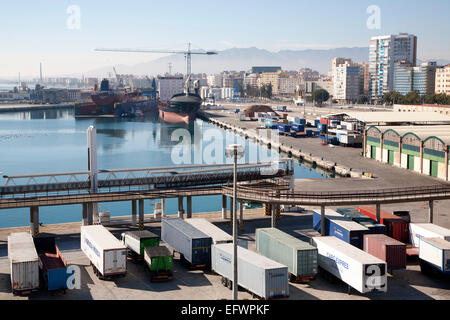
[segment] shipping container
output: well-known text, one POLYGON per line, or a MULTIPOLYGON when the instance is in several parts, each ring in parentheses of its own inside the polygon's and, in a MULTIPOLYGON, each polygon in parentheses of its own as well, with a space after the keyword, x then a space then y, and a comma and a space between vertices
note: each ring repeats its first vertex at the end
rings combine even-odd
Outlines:
POLYGON ((162 281, 171 280, 173 277, 172 271, 173 269, 173 257, 170 251, 167 247, 163 246, 149 246, 144 248, 144 259, 150 271, 151 275, 151 281, 162 281))
POLYGON ((194 219, 187 219, 186 221, 194 227, 208 236, 211 237, 213 244, 233 243, 233 237, 229 234, 205 219, 196 218, 194 219))
POLYGON ((304 125, 296 124, 292 124, 291 127, 293 131, 298 132, 304 132, 305 130, 305 129, 304 125))
POLYGON ((291 127, 289 125, 282 123, 278 123, 278 128, 281 133, 290 133, 291 127))
POLYGON ((319 121, 320 121, 320 124, 328 125, 329 121, 328 123, 329 119, 328 118, 322 117, 321 117, 319 121))
MULTIPOLYGON (((405 243, 409 243, 409 223, 405 221, 405 220, 401 218, 396 216, 389 212, 384 210, 380 210, 380 223, 386 226, 386 235, 401 242, 405 243)), ((358 211, 375 220, 376 220, 376 207, 359 207, 358 211)))
POLYGON ((364 251, 386 262, 387 264, 387 268, 391 270, 396 269, 406 269, 406 245, 399 241, 382 234, 365 234, 364 237, 364 251))
POLYGON ((290 282, 306 282, 314 279, 318 271, 317 268, 317 249, 308 243, 300 240, 275 228, 269 228, 265 229, 256 229, 256 246, 257 252, 267 257, 288 267, 289 275, 290 282))
POLYGON ((54 237, 40 237, 38 238, 34 238, 34 243, 39 259, 39 264, 44 280, 49 291, 58 290, 63 290, 67 289, 67 280, 73 273, 68 274, 67 263, 56 244, 54 237))
POLYGON ((142 231, 131 231, 122 233, 122 241, 125 247, 127 247, 129 256, 135 259, 144 258, 144 249, 150 246, 155 247, 159 246, 160 240, 159 236, 147 230, 142 231))
MULTIPOLYGON (((369 233, 369 229, 343 216, 335 211, 331 209, 326 209, 325 214, 325 236, 334 236, 360 249, 363 249, 363 235, 369 233)), ((321 210, 316 208, 313 212, 313 228, 321 233, 321 210)))
POLYGON ((319 123, 318 128, 321 132, 326 132, 327 130, 327 125, 325 124, 320 124, 319 123))
POLYGON ((13 233, 8 236, 8 255, 10 266, 10 272, 12 291, 14 295, 23 294, 29 294, 39 290, 40 285, 39 278, 39 261, 37 252, 32 238, 30 234, 25 232, 23 233, 13 233))
POLYGON ((337 212, 345 217, 346 217, 357 223, 358 223, 369 229, 369 233, 374 234, 386 234, 386 226, 382 224, 378 224, 375 220, 365 215, 360 212, 355 208, 339 208, 335 210, 337 212))
POLYGON ((161 239, 177 252, 180 253, 180 257, 182 264, 195 268, 209 268, 211 265, 211 247, 212 241, 211 237, 200 231, 182 219, 178 218, 168 218, 162 220, 161 229, 161 239))
POLYGON ((95 274, 101 279, 106 279, 115 276, 125 276, 127 272, 127 249, 121 241, 119 240, 102 225, 93 225, 89 226, 81 226, 81 249, 89 259, 93 267, 95 274))
POLYGON ((386 272, 387 266, 385 262, 333 236, 326 237, 312 237, 312 244, 318 248, 318 263, 319 267, 330 273, 350 286, 361 293, 366 293, 374 291, 378 291, 387 292, 387 276, 386 272))
POLYGON ((316 119, 314 122, 314 127, 318 128, 320 123, 320 120, 316 119))
POLYGON ((419 239, 423 237, 428 238, 440 238, 445 240, 450 241, 450 230, 436 225, 431 223, 409 223, 410 228, 411 242, 415 247, 419 247, 419 239))
POLYGON ((295 123, 298 124, 306 126, 306 119, 302 118, 296 118, 296 119, 295 123))
MULTIPOLYGON (((249 291, 260 298, 267 299, 278 297, 289 297, 288 267, 256 253, 238 246, 238 285, 243 288, 249 291)), ((212 246, 212 270, 222 276, 222 283, 231 289, 233 277, 233 244, 220 244, 212 246)))
POLYGON ((422 237, 418 239, 419 245, 419 255, 421 270, 424 273, 429 273, 430 269, 431 268, 441 273, 446 274, 450 274, 450 242, 446 240, 439 238, 430 238, 422 237))

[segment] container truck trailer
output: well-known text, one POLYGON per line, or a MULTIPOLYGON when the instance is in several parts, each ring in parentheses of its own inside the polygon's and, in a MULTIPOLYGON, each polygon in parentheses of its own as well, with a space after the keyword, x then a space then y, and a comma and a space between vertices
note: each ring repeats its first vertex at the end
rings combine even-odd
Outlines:
POLYGON ((211 237, 213 244, 233 243, 233 237, 229 234, 205 219, 199 218, 195 218, 193 219, 187 219, 186 221, 195 228, 202 232, 208 236, 211 237))
MULTIPOLYGON (((331 209, 326 209, 325 214, 325 236, 334 236, 360 249, 364 248, 363 247, 363 238, 364 234, 370 233, 369 229, 343 216, 335 211, 331 209)), ((321 233, 321 210, 316 208, 313 212, 313 228, 321 233)))
POLYGON ((102 225, 93 225, 89 226, 81 226, 81 249, 89 259, 93 268, 95 274, 102 280, 109 279, 113 277, 122 277, 126 275, 127 271, 127 249, 120 240, 119 240, 102 225))
MULTIPOLYGON (((288 267, 256 253, 238 246, 238 285, 247 290, 254 296, 264 299, 269 299, 277 297, 289 297, 288 267)), ((233 244, 220 244, 212 246, 212 270, 222 277, 222 284, 230 289, 232 288, 233 272, 233 244)))
POLYGON ((30 294, 39 290, 40 285, 39 278, 39 258, 32 238, 29 233, 13 233, 8 236, 8 255, 10 266, 10 272, 12 291, 13 295, 23 295, 30 294))
POLYGON ((171 280, 173 277, 172 271, 173 269, 173 257, 170 251, 167 247, 163 246, 149 246, 144 248, 144 258, 147 265, 150 271, 151 275, 151 282, 157 282, 171 280))
POLYGON ((257 252, 270 259, 287 266, 289 273, 289 280, 292 282, 304 283, 315 279, 318 271, 317 260, 317 248, 316 248, 308 243, 300 240, 275 228, 268 228, 264 229, 256 229, 256 246, 257 252))
POLYGON ((67 290, 67 280, 71 274, 68 274, 67 263, 56 244, 54 237, 41 237, 39 238, 34 238, 34 243, 39 259, 39 266, 44 280, 48 290, 50 291, 59 290, 67 290))
POLYGON ((406 269, 407 254, 406 253, 406 245, 399 241, 391 238, 383 234, 365 234, 364 237, 364 251, 386 262, 388 270, 402 269, 406 269))
POLYGON ((440 238, 429 238, 423 237, 418 239, 419 245, 419 260, 422 273, 427 274, 437 274, 435 273, 441 274, 450 275, 450 242, 440 238))
POLYGON ((167 218, 162 220, 161 227, 161 237, 163 241, 180 254, 181 263, 187 267, 194 268, 210 268, 211 264, 211 247, 212 241, 211 237, 207 235, 180 218, 167 218))
POLYGON ((346 283, 350 287, 363 294, 376 291, 387 292, 387 278, 386 271, 387 267, 386 262, 367 253, 355 247, 344 241, 332 236, 326 237, 312 237, 312 244, 318 248, 318 263, 319 267, 346 283))
POLYGON ((135 261, 139 261, 144 259, 144 249, 147 247, 158 247, 160 242, 160 238, 155 234, 147 230, 142 231, 132 231, 126 232, 121 234, 123 244, 128 250, 128 257, 135 261))
POLYGON ((410 227, 411 242, 415 247, 419 247, 419 239, 423 237, 430 238, 440 238, 445 240, 450 241, 450 230, 436 225, 431 223, 410 223, 409 227, 410 227))

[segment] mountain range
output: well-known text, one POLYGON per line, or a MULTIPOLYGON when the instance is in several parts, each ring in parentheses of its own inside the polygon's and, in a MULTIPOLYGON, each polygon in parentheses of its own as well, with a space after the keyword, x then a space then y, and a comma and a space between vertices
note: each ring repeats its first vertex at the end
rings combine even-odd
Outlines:
MULTIPOLYGON (((338 57, 350 58, 355 62, 368 62, 369 48, 367 47, 338 48, 325 50, 285 50, 277 52, 273 52, 266 50, 252 47, 250 48, 234 48, 220 51, 218 55, 211 56, 193 55, 192 60, 192 72, 212 74, 224 71, 233 71, 250 70, 252 66, 281 66, 283 70, 299 70, 300 68, 307 67, 325 74, 331 69, 331 62, 333 58, 338 57)), ((168 66, 170 62, 174 72, 185 73, 185 60, 184 55, 179 54, 162 57, 152 61, 130 65, 116 65, 117 72, 121 74, 149 75, 154 76, 168 72, 168 66)), ((106 66, 83 73, 85 76, 92 77, 104 76, 112 71, 112 66, 106 66)), ((438 65, 449 64, 450 60, 441 59, 437 59, 438 65)))

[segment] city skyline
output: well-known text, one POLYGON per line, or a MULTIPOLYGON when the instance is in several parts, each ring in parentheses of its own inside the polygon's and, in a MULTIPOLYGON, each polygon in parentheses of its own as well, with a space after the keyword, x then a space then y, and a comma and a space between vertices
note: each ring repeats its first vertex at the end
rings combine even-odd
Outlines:
POLYGON ((188 4, 177 0, 166 3, 139 3, 140 10, 136 11, 133 1, 125 3, 103 3, 83 1, 61 1, 56 4, 52 1, 29 2, 24 9, 23 3, 6 2, 0 16, 0 29, 9 35, 4 38, 0 77, 16 77, 19 72, 25 77, 39 75, 39 62, 44 64, 44 76, 57 75, 80 74, 99 67, 122 64, 130 65, 151 61, 165 55, 159 54, 119 54, 94 52, 95 47, 115 47, 183 49, 188 41, 205 49, 223 50, 235 47, 243 48, 256 47, 274 52, 284 50, 323 49, 345 47, 369 47, 370 37, 407 32, 418 36, 418 58, 425 60, 450 58, 450 41, 435 30, 450 30, 450 23, 444 14, 450 9, 448 1, 434 0, 439 5, 440 11, 429 10, 429 4, 418 3, 413 6, 407 1, 398 1, 394 4, 384 1, 359 1, 356 5, 352 0, 337 4, 331 0, 320 4, 284 0, 276 3, 248 1, 244 3, 229 0, 226 4, 201 1, 188 4), (372 15, 367 9, 375 4, 380 10, 380 29, 370 29, 367 24, 372 15), (75 19, 79 8, 79 22, 75 19), (278 21, 268 25, 268 21, 278 21))

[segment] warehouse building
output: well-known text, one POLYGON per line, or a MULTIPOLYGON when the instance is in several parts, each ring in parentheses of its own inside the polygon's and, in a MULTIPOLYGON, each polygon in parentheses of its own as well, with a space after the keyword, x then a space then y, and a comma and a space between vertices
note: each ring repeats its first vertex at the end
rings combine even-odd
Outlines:
POLYGON ((364 152, 365 157, 374 159, 381 162, 386 163, 409 170, 439 178, 444 180, 449 181, 449 156, 450 134, 450 125, 441 125, 419 126, 370 126, 365 130, 364 139, 364 152))

